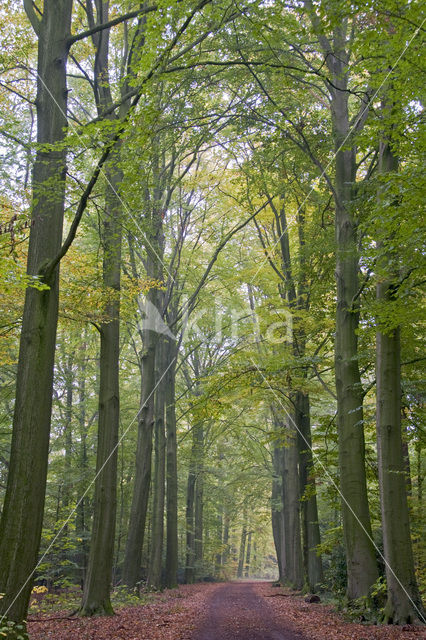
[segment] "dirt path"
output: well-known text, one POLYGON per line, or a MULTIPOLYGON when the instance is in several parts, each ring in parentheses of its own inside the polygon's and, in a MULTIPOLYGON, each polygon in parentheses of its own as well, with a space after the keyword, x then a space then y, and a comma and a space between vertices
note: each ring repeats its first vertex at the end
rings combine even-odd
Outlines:
POLYGON ((59 612, 55 610, 44 614, 31 614, 28 626, 31 640, 415 640, 426 639, 424 629, 408 627, 384 627, 349 623, 333 611, 330 605, 306 603, 303 597, 297 596, 285 589, 274 588, 267 582, 235 582, 231 583, 187 585, 150 596, 147 604, 118 608, 114 617, 77 618, 67 619, 67 615, 74 607, 75 603, 66 611, 59 612))
POLYGON ((201 628, 195 631, 190 640, 309 640, 305 636, 295 630, 290 623, 284 627, 276 618, 273 611, 264 598, 259 596, 256 589, 256 583, 244 582, 220 584, 210 596, 207 602, 208 608, 206 618, 201 628))

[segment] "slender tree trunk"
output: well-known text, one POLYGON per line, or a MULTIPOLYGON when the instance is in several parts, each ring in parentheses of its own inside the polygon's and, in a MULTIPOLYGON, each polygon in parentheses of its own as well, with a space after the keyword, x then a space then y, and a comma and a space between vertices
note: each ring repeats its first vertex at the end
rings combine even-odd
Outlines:
MULTIPOLYGON (((64 472, 65 481, 62 502, 65 517, 68 517, 68 510, 71 503, 72 495, 72 485, 71 481, 72 473, 72 447, 73 449, 72 426, 73 394, 74 377, 73 372, 73 354, 68 354, 65 376, 66 396, 66 403, 64 415, 65 419, 64 432, 65 439, 64 472)), ((66 524, 63 529, 64 540, 68 537, 68 525, 66 524)))
POLYGON ((291 585, 294 589, 301 589, 303 585, 303 562, 301 540, 300 515, 300 501, 298 467, 298 451, 296 434, 293 429, 289 429, 287 433, 287 441, 283 453, 284 464, 283 467, 283 481, 284 507, 283 511, 284 519, 284 534, 285 572, 285 581, 291 585))
POLYGON ((202 571, 203 559, 203 536, 204 524, 203 520, 204 504, 204 433, 203 426, 200 422, 194 429, 194 437, 196 440, 196 477, 195 494, 194 517, 194 554, 195 578, 200 577, 202 571))
POLYGON ((54 358, 58 312, 59 265, 52 271, 46 268, 50 261, 56 257, 61 246, 64 209, 65 171, 65 151, 62 143, 66 134, 67 88, 66 84, 67 40, 70 34, 72 0, 45 0, 41 20, 32 7, 26 7, 38 37, 37 87, 37 141, 40 146, 36 155, 32 178, 33 199, 27 270, 30 275, 39 277, 48 288, 41 290, 29 286, 26 291, 19 351, 12 439, 8 479, 0 526, 0 592, 4 595, 0 601, 0 614, 16 622, 25 620, 32 584, 32 576, 37 560, 42 524, 46 482, 51 415, 54 358))
MULTIPOLYGON (((110 598, 114 552, 117 500, 117 473, 119 422, 120 416, 119 383, 120 299, 122 235, 122 206, 119 194, 123 175, 119 167, 121 146, 118 141, 106 167, 105 208, 102 239, 103 249, 103 283, 108 299, 105 310, 106 318, 100 326, 100 369, 98 433, 94 509, 88 565, 80 611, 80 615, 87 616, 102 614, 109 615, 113 614, 110 598)), ((94 66, 94 85, 95 99, 99 116, 113 103, 109 80, 109 29, 94 34, 92 38, 96 51, 94 66)), ((109 0, 101 0, 96 3, 97 23, 102 24, 108 20, 109 0)), ((112 115, 108 118, 113 122, 116 116, 112 115)), ((123 104, 122 112, 127 108, 123 104)))
POLYGON ((242 527, 241 534, 239 553, 239 558, 237 572, 237 578, 242 578, 243 574, 245 554, 246 543, 247 533, 247 527, 245 519, 242 527))
MULTIPOLYGON (((219 506, 217 517, 217 538, 220 544, 220 548, 222 549, 223 541, 223 501, 219 506)), ((214 572, 215 576, 219 576, 221 568, 222 562, 222 550, 215 554, 215 570, 214 572)), ((219 490, 221 493, 221 482, 219 486, 219 490)))
MULTIPOLYGON (((377 367, 376 371, 377 387, 377 429, 379 473, 384 551, 386 563, 387 601, 384 612, 385 622, 396 624, 408 624, 425 615, 419 594, 415 575, 411 539, 400 421, 400 329, 396 328, 389 333, 377 331, 377 367)), ((377 286, 377 297, 382 300, 389 296, 390 282, 383 282, 377 286)))
MULTIPOLYGON (((297 589, 301 588, 303 580, 303 569, 310 588, 314 591, 317 585, 322 579, 322 571, 321 560, 309 545, 316 545, 320 543, 318 516, 315 491, 315 483, 311 479, 309 488, 313 494, 307 501, 303 501, 301 506, 303 519, 302 524, 304 551, 303 555, 300 539, 300 521, 299 517, 300 501, 308 488, 308 462, 312 466, 309 402, 308 395, 299 391, 290 393, 295 409, 294 422, 290 419, 288 427, 290 434, 287 447, 283 453, 285 465, 283 479, 284 552, 285 560, 281 562, 287 567, 283 578, 289 582, 297 589)), ((294 279, 284 197, 281 197, 281 211, 274 210, 280 241, 282 268, 285 281, 281 294, 287 301, 291 312, 308 311, 308 298, 306 288, 306 267, 304 255, 305 240, 304 233, 305 218, 302 209, 298 213, 299 259, 298 279, 294 279)), ((291 343, 292 352, 296 361, 305 358, 306 338, 304 328, 297 319, 297 324, 292 328, 291 343)), ((306 368, 302 372, 306 379, 306 368)))
POLYGON ((285 548, 284 531, 284 509, 282 484, 283 480, 283 447, 275 445, 273 452, 273 468, 272 491, 271 501, 272 521, 272 530, 278 565, 279 575, 278 579, 280 583, 284 583, 286 570, 284 548, 285 548))
POLYGON ((121 245, 122 238, 121 225, 121 203, 117 195, 122 179, 121 171, 110 166, 107 172, 108 181, 106 199, 106 212, 103 231, 104 256, 103 263, 103 284, 110 298, 105 309, 107 319, 100 325, 100 369, 99 414, 94 509, 89 558, 80 615, 85 616, 114 614, 110 600, 115 535, 117 494, 117 470, 119 419, 119 342, 120 307, 121 245))
POLYGON ((223 520, 224 521, 223 530, 223 549, 221 561, 221 566, 226 566, 229 556, 229 534, 230 520, 229 513, 227 509, 227 505, 225 504, 223 520))
POLYGON ((314 593, 323 581, 323 574, 321 557, 316 553, 316 548, 320 543, 320 534, 316 494, 315 479, 312 474, 313 470, 312 447, 311 439, 309 395, 299 390, 295 396, 295 420, 298 427, 299 469, 302 521, 303 557, 305 577, 309 590, 314 593))
POLYGON ((166 517, 167 525, 166 552, 166 587, 173 588, 177 585, 178 555, 178 486, 177 463, 177 447, 175 401, 175 387, 177 346, 171 339, 166 342, 166 366, 169 367, 166 376, 166 433, 167 437, 166 450, 166 469, 167 491, 166 517))
MULTIPOLYGON (((408 430, 403 428, 401 424, 402 442, 403 456, 405 472, 406 483, 407 489, 407 496, 410 497, 412 496, 412 484, 411 469, 409 449, 408 442, 409 435, 408 430)), ((401 421, 402 423, 403 417, 403 411, 401 411, 401 421)))
POLYGON ((195 549, 194 542, 195 538, 194 531, 194 509, 195 495, 196 473, 195 450, 195 441, 193 440, 189 472, 188 473, 187 490, 186 513, 186 553, 185 578, 185 583, 192 584, 195 579, 195 549))
MULTIPOLYGON (((140 579, 141 562, 151 480, 152 439, 153 435, 154 409, 155 361, 157 337, 152 329, 146 328, 143 332, 143 352, 141 358, 141 405, 138 423, 138 435, 136 457, 136 465, 134 486, 123 570, 123 583, 131 589, 135 588, 140 579)), ((157 291, 153 288, 147 294, 148 303, 156 309, 157 291)))
POLYGON ((361 383, 358 359, 358 335, 359 313, 357 299, 359 286, 356 226, 351 211, 351 186, 355 179, 355 151, 339 149, 349 128, 347 94, 336 93, 333 106, 335 111, 336 169, 336 190, 337 194, 335 218, 337 257, 336 268, 337 290, 335 357, 340 484, 342 499, 342 513, 348 577, 347 594, 350 600, 369 595, 370 588, 377 578, 378 572, 372 540, 365 469, 365 449, 363 421, 363 391, 361 383))
MULTIPOLYGON (((363 420, 363 396, 358 357, 359 295, 359 264, 356 221, 354 215, 354 189, 356 178, 356 149, 353 142, 353 133, 350 122, 348 85, 350 52, 348 48, 349 37, 347 16, 342 13, 340 21, 334 26, 331 39, 327 38, 319 17, 311 0, 305 0, 315 33, 318 38, 330 76, 331 82, 327 82, 330 100, 335 156, 334 200, 335 204, 336 280, 337 287, 335 360, 340 486, 347 571, 347 595, 350 600, 368 596, 371 587, 378 577, 378 572, 372 540, 365 468, 365 450, 363 420)), ((357 126, 360 130, 368 111, 364 105, 362 116, 358 117, 357 126)))
MULTIPOLYGON (((140 579, 141 561, 151 480, 152 446, 154 415, 155 365, 158 340, 158 333, 163 327, 159 327, 158 319, 162 311, 159 302, 162 298, 156 287, 152 287, 147 294, 142 334, 143 351, 141 359, 141 407, 139 412, 135 478, 123 572, 123 583, 131 589, 135 588, 140 579)), ((148 241, 145 247, 147 255, 146 264, 147 278, 157 282, 163 282, 162 259, 164 254, 163 217, 160 207, 163 195, 158 151, 154 147, 153 158, 153 174, 154 186, 152 198, 148 189, 146 193, 146 205, 149 210, 146 221, 149 225, 148 241)))
MULTIPOLYGON (((165 459, 166 453, 165 422, 165 384, 163 379, 158 384, 155 395, 155 467, 153 493, 152 526, 152 537, 148 577, 148 585, 157 589, 160 589, 162 585, 162 574, 161 576, 163 549, 164 523, 165 489, 165 459)), ((159 343, 157 351, 157 361, 158 359, 156 378, 159 381, 164 371, 164 344, 162 340, 159 343)))
POLYGON ((244 574, 246 578, 248 578, 250 573, 251 552, 252 531, 251 533, 251 530, 248 534, 247 543, 247 547, 245 565, 245 570, 244 574))
MULTIPOLYGON (((119 476, 119 496, 118 500, 119 504, 119 512, 117 520, 118 528, 116 540, 115 558, 113 572, 113 585, 117 584, 117 578, 119 574, 119 566, 122 546, 122 542, 124 537, 124 516, 126 507, 125 492, 125 462, 124 447, 120 447, 119 456, 119 465, 120 469, 119 476)), ((119 434, 119 443, 123 436, 122 427, 119 434)))
MULTIPOLYGON (((81 540, 78 556, 78 560, 81 586, 83 587, 86 576, 88 557, 88 542, 89 530, 87 521, 89 517, 87 511, 87 497, 85 496, 77 502, 76 517, 76 532, 77 538, 81 540)), ((86 363, 84 359, 80 369, 78 384, 79 415, 78 418, 80 430, 80 453, 79 457, 80 461, 79 468, 84 477, 88 469, 87 454, 87 436, 86 413, 86 363)), ((83 341, 83 358, 85 357, 86 347, 86 343, 83 341)))
MULTIPOLYGON (((376 339, 377 343, 376 376, 376 418, 379 474, 384 552, 386 564, 387 600, 384 611, 385 622, 397 624, 411 623, 425 616, 416 581, 413 558, 407 497, 406 466, 404 459, 401 425, 401 380, 400 357, 400 328, 396 327, 390 330, 382 327, 379 319, 376 339)), ((383 174, 398 171, 398 161, 388 142, 381 145, 380 169, 383 174)), ((377 298, 380 302, 392 304, 396 291, 395 282, 389 273, 389 278, 379 282, 377 286, 377 298)), ((386 271, 389 256, 386 254, 379 265, 386 271)))

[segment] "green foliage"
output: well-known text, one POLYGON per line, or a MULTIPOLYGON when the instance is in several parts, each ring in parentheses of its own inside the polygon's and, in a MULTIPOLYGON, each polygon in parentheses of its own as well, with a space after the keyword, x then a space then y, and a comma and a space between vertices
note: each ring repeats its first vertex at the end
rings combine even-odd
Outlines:
POLYGON ((0 638, 4 638, 6 640, 30 640, 26 630, 25 624, 21 623, 16 623, 4 617, 0 623, 0 638))
MULTIPOLYGON (((310 394, 315 479, 320 513, 325 590, 344 599, 346 572, 340 515, 334 364, 335 260, 332 127, 329 108, 330 76, 304 4, 248 1, 238 8, 211 2, 182 29, 195 7, 193 0, 161 0, 145 20, 143 50, 128 75, 121 54, 134 44, 137 19, 110 29, 111 52, 110 87, 114 102, 124 86, 141 97, 126 123, 98 116, 90 82, 96 49, 90 38, 73 46, 74 60, 69 63, 70 123, 67 139, 66 229, 103 148, 121 130, 120 164, 123 243, 121 292, 109 289, 102 284, 103 243, 100 229, 105 219, 106 175, 102 173, 92 192, 76 240, 61 265, 60 306, 45 518, 37 578, 58 589, 32 603, 32 612, 77 607, 90 539, 96 457, 99 326, 108 321, 107 303, 121 296, 119 495, 114 581, 119 583, 133 483, 140 385, 142 305, 145 293, 153 287, 170 297, 165 322, 182 312, 196 290, 214 253, 233 228, 261 208, 257 217, 224 245, 195 300, 178 356, 177 392, 180 531, 185 534, 186 484, 191 463, 194 424, 203 426, 204 554, 196 569, 198 576, 234 577, 242 527, 247 523, 257 546, 252 572, 265 577, 276 572, 270 521, 273 446, 286 443, 286 433, 274 429, 270 405, 278 404, 284 413, 292 410, 292 393, 299 390, 310 394), (163 263, 157 278, 146 274, 147 259, 160 244, 163 263), (285 273, 280 241, 288 236, 292 274, 285 273), (298 289, 297 308, 289 303, 288 290, 290 275, 298 289), (286 213, 287 229, 279 228, 280 212, 286 213), (300 343, 294 352, 289 327, 300 343), (229 539, 224 542, 225 516, 229 526, 229 539)), ((410 501, 416 567, 421 586, 426 587, 421 508, 424 440, 420 427, 424 402, 422 387, 424 252, 424 134, 421 127, 424 99, 420 72, 421 38, 409 41, 421 19, 419 3, 388 1, 372 8, 371 2, 315 2, 321 34, 328 37, 345 22, 353 29, 348 56, 350 116, 356 121, 367 95, 375 95, 363 127, 344 144, 356 146, 358 166, 353 186, 359 250, 361 254, 359 356, 364 390, 367 478, 373 529, 379 530, 380 513, 375 426, 375 333, 402 327, 404 426, 412 470, 413 492, 410 501), (390 134, 401 165, 398 173, 379 175, 377 153, 379 140, 390 134), (395 282, 392 299, 376 301, 375 286, 391 277, 395 282), (385 97, 394 107, 384 119, 380 104, 385 97), (410 41, 408 55, 399 56, 410 41)), ((0 113, 2 118, 1 225, 9 222, 11 210, 29 220, 29 171, 34 151, 33 117, 35 40, 21 9, 2 9, 15 26, 2 35, 0 113)), ((27 232, 20 228, 15 237, 0 235, 0 379, 1 385, 0 486, 6 486, 20 321, 26 287, 45 288, 38 278, 26 275, 27 232)), ((113 591, 113 606, 139 604, 142 600, 119 586, 113 591)), ((366 600, 354 604, 355 619, 377 616, 366 600)), ((74 31, 79 31, 87 17, 81 4, 74 2, 74 31)), ((372 600, 380 600, 386 587, 382 580, 373 588, 372 600)), ((144 569, 152 542, 147 532, 143 554, 144 569)), ((128 2, 115 2, 114 15, 128 9, 128 2)), ((185 541, 180 546, 180 568, 185 567, 185 541)), ((171 329, 180 337, 182 318, 171 329)), ((44 150, 59 151, 59 146, 47 145, 44 150)))

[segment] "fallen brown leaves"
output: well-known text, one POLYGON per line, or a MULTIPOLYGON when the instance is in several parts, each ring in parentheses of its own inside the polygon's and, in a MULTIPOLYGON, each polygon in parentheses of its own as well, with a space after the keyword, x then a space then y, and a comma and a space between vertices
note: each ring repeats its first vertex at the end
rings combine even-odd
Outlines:
MULTIPOLYGON (((307 604, 302 596, 297 596, 278 598, 269 596, 278 595, 276 588, 271 588, 270 583, 259 583, 254 587, 259 596, 267 597, 268 605, 284 628, 288 623, 296 630, 304 633, 309 640, 422 640, 426 638, 426 632, 420 628, 405 630, 400 627, 366 625, 347 622, 329 606, 321 603, 307 604)), ((286 596, 291 596, 290 592, 285 589, 280 589, 279 593, 286 596)))
MULTIPOLYGON (((215 591, 221 589, 225 585, 215 584, 182 585, 179 589, 166 591, 153 597, 153 601, 146 605, 127 607, 118 610, 116 616, 104 618, 79 618, 70 620, 65 618, 48 620, 48 615, 39 617, 37 622, 29 622, 28 626, 31 640, 197 640, 197 629, 201 628, 209 607, 209 602, 215 591)), ((423 629, 410 629, 406 630, 396 627, 382 627, 349 623, 333 611, 331 607, 321 603, 307 604, 302 596, 294 596, 283 588, 278 591, 268 583, 251 583, 251 585, 259 599, 259 605, 266 605, 274 622, 274 627, 302 633, 308 640, 419 640, 426 637, 423 629), (280 595, 286 597, 270 597, 280 595)), ((234 616, 231 621, 232 629, 227 629, 226 638, 243 637, 239 633, 238 616, 234 616)), ((239 612, 243 621, 248 616, 243 607, 239 612)))
POLYGON ((119 609, 113 617, 78 618, 66 619, 66 612, 63 619, 43 620, 49 616, 39 616, 36 622, 28 622, 28 629, 31 640, 184 640, 190 640, 193 630, 198 624, 210 592, 214 585, 186 585, 174 590, 168 590, 155 596, 152 603, 119 609))

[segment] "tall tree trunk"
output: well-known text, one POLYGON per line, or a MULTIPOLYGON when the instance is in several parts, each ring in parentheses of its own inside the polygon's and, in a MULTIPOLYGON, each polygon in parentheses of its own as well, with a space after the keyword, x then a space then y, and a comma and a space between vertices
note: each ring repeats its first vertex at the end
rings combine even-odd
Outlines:
MULTIPOLYGON (((119 421, 120 417, 119 381, 120 298, 122 234, 122 206, 119 194, 123 175, 119 167, 121 146, 119 141, 115 146, 105 170, 106 183, 105 192, 105 208, 102 237, 103 251, 103 283, 108 299, 105 310, 106 318, 100 325, 100 369, 98 433, 94 509, 88 565, 80 611, 80 615, 87 616, 102 614, 109 615, 113 614, 110 596, 114 551, 117 499, 117 473, 119 421)), ((109 79, 109 30, 103 30, 91 36, 96 50, 94 69, 94 86, 97 109, 100 116, 113 102, 109 79)), ((97 4, 97 23, 102 24, 108 20, 109 0, 100 0, 97 4)), ((108 118, 113 122, 116 116, 112 115, 108 118)))
POLYGON ((203 559, 203 536, 204 524, 203 520, 204 506, 204 433, 203 426, 201 423, 194 426, 194 437, 196 440, 196 477, 195 494, 194 517, 194 554, 195 578, 200 577, 202 571, 203 559))
POLYGON ((237 578, 242 578, 243 574, 245 554, 246 543, 247 533, 247 526, 245 518, 245 513, 244 516, 244 520, 241 533, 239 552, 239 558, 237 572, 237 578))
POLYGON ((229 556, 229 540, 230 522, 230 518, 226 503, 225 502, 223 522, 224 520, 223 533, 223 549, 221 561, 221 566, 226 566, 229 556))
POLYGON ((313 470, 312 447, 311 439, 309 395, 298 390, 295 397, 295 420, 298 427, 299 469, 302 521, 303 557, 305 576, 309 590, 314 593, 323 581, 323 574, 321 557, 316 553, 316 548, 320 543, 320 535, 316 494, 315 479, 312 474, 313 470))
POLYGON ((251 530, 248 534, 247 543, 247 547, 245 565, 245 570, 244 575, 247 579, 248 578, 250 573, 251 551, 252 534, 251 530))
MULTIPOLYGON (((143 331, 143 352, 141 358, 141 399, 138 423, 138 435, 136 457, 136 467, 133 494, 123 570, 123 583, 131 589, 135 588, 140 579, 141 561, 151 480, 152 448, 154 413, 155 365, 157 335, 149 328, 147 316, 146 321, 146 327, 143 331)), ((153 288, 147 293, 147 303, 156 309, 157 290, 153 288)))
POLYGON ((175 387, 177 346, 172 339, 166 341, 165 347, 167 356, 166 361, 166 368, 168 367, 165 384, 166 392, 166 434, 167 438, 166 447, 166 481, 167 490, 166 513, 167 530, 166 539, 166 575, 165 580, 167 588, 174 588, 177 584, 178 556, 178 489, 177 456, 176 418, 175 407, 175 387))
POLYGON ((292 428, 289 428, 286 435, 287 441, 283 451, 283 457, 284 461, 283 470, 283 481, 282 485, 283 489, 284 541, 285 567, 285 582, 290 584, 295 589, 301 589, 303 585, 303 562, 301 540, 300 515, 300 499, 298 469, 298 456, 297 435, 292 428))
MULTIPOLYGON (((79 411, 78 419, 80 431, 80 445, 79 468, 84 477, 88 469, 87 452, 87 436, 86 413, 86 366, 85 355, 87 346, 85 340, 82 345, 83 355, 83 359, 78 378, 78 391, 79 411)), ((78 560, 80 575, 80 583, 83 588, 86 576, 88 557, 88 540, 89 532, 88 521, 87 496, 83 496, 77 503, 76 514, 76 537, 81 540, 78 556, 78 560)))
MULTIPOLYGON (((119 456, 119 494, 118 499, 119 507, 119 511, 117 519, 117 533, 116 540, 115 557, 113 571, 113 585, 117 583, 117 579, 120 569, 119 565, 120 561, 122 546, 122 542, 124 538, 124 530, 126 503, 125 495, 126 471, 124 447, 120 447, 119 456)), ((119 443, 123 437, 123 430, 121 426, 119 436, 119 443)))
MULTIPOLYGON (((143 350, 141 358, 141 407, 139 412, 135 478, 123 571, 123 583, 131 589, 135 588, 140 578, 141 562, 151 480, 152 446, 154 415, 155 368, 158 334, 162 329, 157 320, 162 317, 163 310, 159 304, 163 299, 155 285, 147 293, 142 335, 143 350)), ((160 156, 157 146, 157 141, 153 139, 153 153, 152 164, 154 188, 152 195, 149 189, 146 190, 147 223, 149 227, 146 246, 146 276, 154 282, 163 282, 163 262, 164 248, 162 199, 164 194, 159 161, 160 156)))
MULTIPOLYGON (((350 600, 368 596, 371 587, 378 577, 378 572, 372 540, 365 468, 365 450, 363 420, 363 396, 358 357, 359 296, 359 264, 356 221, 354 217, 354 187, 356 179, 356 149, 352 140, 354 133, 350 124, 348 81, 350 52, 348 48, 349 37, 347 15, 338 15, 330 40, 325 34, 324 28, 311 0, 305 0, 315 33, 319 41, 330 76, 326 84, 329 91, 335 155, 334 163, 335 171, 334 186, 337 300, 336 313, 335 360, 340 486, 347 571, 347 595, 350 600)), ((363 110, 357 121, 357 128, 361 129, 368 112, 367 106, 362 104, 363 110)))
POLYGON ((276 517, 276 524, 277 532, 281 530, 280 543, 274 543, 281 555, 281 562, 279 562, 279 569, 281 563, 282 580, 296 589, 300 589, 303 585, 303 561, 301 541, 300 514, 300 497, 298 467, 298 448, 297 435, 292 425, 287 427, 279 415, 280 407, 271 406, 273 416, 276 441, 275 446, 277 450, 274 454, 274 463, 276 470, 280 473, 281 487, 281 504, 282 508, 281 523, 276 517))
POLYGON ((186 509, 186 552, 185 575, 185 583, 192 584, 195 579, 195 550, 194 541, 195 537, 194 532, 194 509, 195 495, 196 473, 195 446, 195 440, 193 440, 187 486, 186 509))
MULTIPOLYGON (((387 600, 384 612, 385 622, 397 624, 407 624, 425 616, 416 581, 413 558, 407 497, 406 468, 404 457, 401 427, 401 381, 400 358, 400 326, 390 329, 382 326, 379 318, 376 340, 377 344, 376 365, 376 418, 379 474, 384 552, 386 563, 387 600)), ((389 274, 388 278, 382 279, 377 286, 377 299, 382 303, 392 304, 396 290, 396 274, 389 274)), ((390 142, 381 143, 380 168, 382 174, 398 171, 398 161, 391 149, 390 142)), ((378 265, 386 272, 388 263, 392 263, 387 253, 378 265)))
MULTIPOLYGON (((285 577, 296 588, 300 588, 300 558, 303 559, 302 567, 308 587, 314 592, 322 579, 322 563, 312 547, 320 543, 318 514, 315 490, 315 481, 308 474, 312 466, 309 396, 305 392, 291 391, 291 398, 295 409, 293 422, 289 417, 289 429, 291 433, 288 447, 284 452, 284 460, 288 460, 289 464, 283 482, 283 504, 284 526, 287 530, 284 536, 284 548, 286 572, 285 577), (292 511, 300 509, 299 500, 302 499, 302 527, 304 551, 302 552, 298 537, 300 532, 298 513, 292 511), (309 500, 303 500, 303 496, 309 491, 309 500), (297 446, 298 460, 294 459, 297 446)), ((298 214, 299 260, 298 278, 294 278, 294 270, 291 258, 290 243, 284 197, 281 197, 282 204, 279 212, 274 208, 276 221, 280 239, 282 270, 285 285, 281 292, 282 297, 287 300, 291 312, 309 311, 309 307, 306 283, 306 267, 304 254, 305 244, 305 215, 300 207, 298 214)), ((306 346, 306 338, 305 331, 296 314, 296 323, 292 330, 291 349, 296 362, 305 358, 306 346)), ((307 369, 303 367, 303 378, 307 378, 307 369)))
MULTIPOLYGON (((335 225, 336 237, 336 270, 337 292, 335 354, 340 487, 342 498, 342 513, 348 577, 347 594, 350 600, 369 595, 370 588, 377 578, 378 573, 372 538, 367 491, 365 467, 365 452, 363 412, 363 397, 358 358, 358 337, 359 311, 357 299, 359 286, 358 274, 359 270, 356 227, 351 210, 352 186, 355 180, 355 149, 341 149, 349 130, 348 96, 343 88, 334 92, 332 104, 335 141, 336 197, 335 225)), ((345 75, 342 67, 341 74, 345 75)))
POLYGON ((156 379, 158 381, 155 396, 155 467, 153 491, 152 529, 152 538, 150 554, 148 578, 148 585, 157 589, 160 589, 162 585, 162 577, 161 573, 162 567, 164 524, 165 488, 165 457, 166 453, 165 424, 164 418, 165 408, 165 385, 164 378, 160 381, 164 371, 164 344, 162 340, 158 344, 157 355, 156 379))
POLYGON ((65 171, 65 150, 62 144, 66 134, 67 89, 66 80, 66 68, 68 52, 67 40, 70 35, 72 0, 45 0, 41 20, 30 2, 25 2, 25 7, 38 37, 37 90, 37 150, 32 179, 33 199, 27 270, 28 274, 39 277, 48 288, 41 290, 29 286, 26 291, 19 351, 11 449, 8 479, 0 526, 0 592, 4 595, 0 601, 0 614, 17 623, 25 619, 32 586, 32 578, 39 550, 45 495, 51 415, 54 358, 58 312, 59 266, 52 270, 46 267, 57 255, 61 246, 64 209, 65 171))
MULTIPOLYGON (((324 578, 321 558, 316 549, 321 542, 312 449, 310 410, 310 398, 307 392, 298 390, 294 396, 295 420, 298 433, 299 457, 299 471, 302 518, 302 534, 305 581, 311 593, 317 591, 324 578)), ((297 218, 299 245, 299 274, 297 290, 297 308, 308 313, 310 308, 307 282, 308 278, 307 274, 305 230, 305 212, 303 208, 299 207, 297 218)), ((306 333, 304 327, 300 326, 296 330, 296 338, 295 351, 301 359, 306 357, 306 333)), ((308 374, 308 368, 303 367, 303 377, 306 381, 308 374)))
MULTIPOLYGON (((217 517, 217 538, 220 544, 220 551, 217 552, 215 556, 215 570, 214 572, 215 576, 219 576, 221 568, 222 562, 222 556, 223 534, 223 516, 224 506, 222 502, 219 506, 217 517)), ((221 494, 221 482, 218 487, 221 494)))
MULTIPOLYGON (((74 383, 73 366, 73 354, 68 354, 65 375, 65 386, 66 402, 64 414, 65 419, 64 432, 65 439, 64 456, 64 477, 65 479, 62 500, 62 505, 65 517, 68 518, 68 510, 71 503, 72 495, 72 485, 71 481, 72 473, 72 451, 73 443, 72 432, 73 388, 74 383)), ((68 536, 68 524, 64 524, 63 535, 65 540, 68 536)))
POLYGON ((113 614, 110 598, 114 552, 117 494, 117 454, 119 423, 119 347, 121 248, 122 235, 121 226, 121 202, 117 195, 122 179, 121 171, 110 166, 107 171, 108 181, 106 199, 106 212, 103 227, 103 284, 110 298, 107 303, 105 311, 107 319, 100 326, 100 367, 99 414, 94 509, 89 558, 80 615, 87 616, 102 614, 107 615, 113 614))
POLYGON ((286 569, 284 548, 285 550, 284 529, 284 509, 282 483, 283 481, 283 450, 281 446, 275 445, 273 451, 273 467, 272 490, 271 500, 272 526, 273 536, 277 559, 279 574, 279 582, 283 584, 285 579, 285 575, 286 569))

